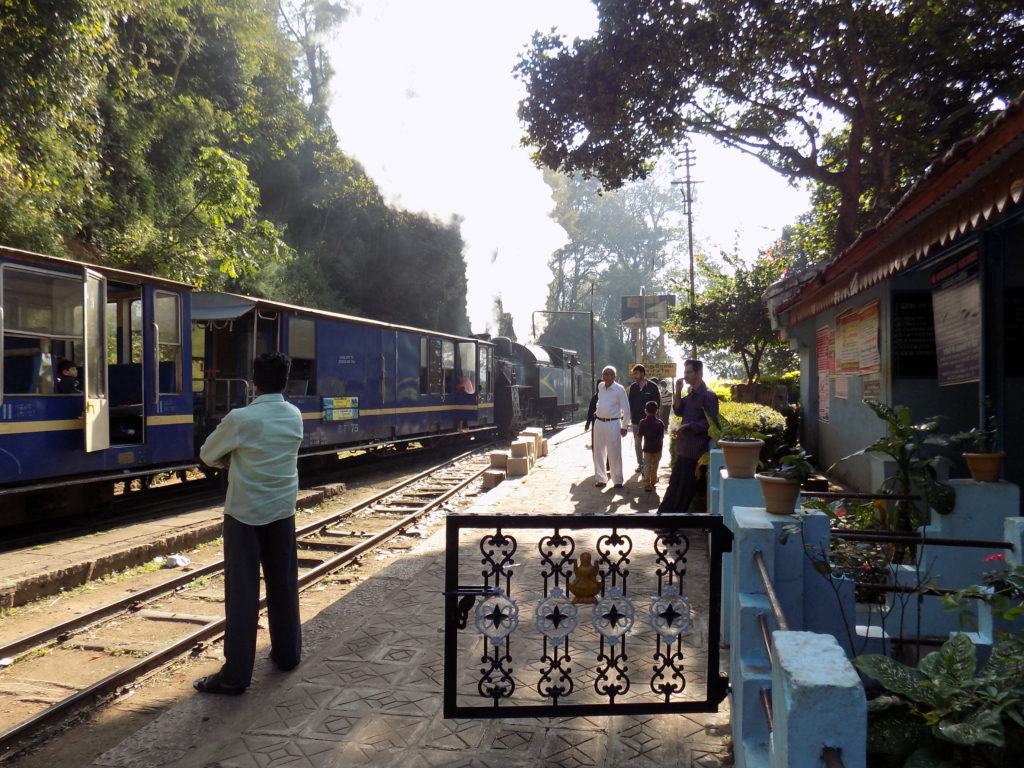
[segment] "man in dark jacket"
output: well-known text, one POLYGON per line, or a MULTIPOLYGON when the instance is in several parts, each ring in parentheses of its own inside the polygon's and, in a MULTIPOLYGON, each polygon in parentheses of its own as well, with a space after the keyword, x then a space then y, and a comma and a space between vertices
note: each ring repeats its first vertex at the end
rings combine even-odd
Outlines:
POLYGON ((628 390, 628 397, 632 420, 635 453, 637 464, 636 473, 641 474, 643 466, 643 453, 641 443, 641 438, 638 431, 640 421, 645 417, 645 408, 647 403, 653 400, 660 403, 660 391, 657 385, 646 378, 646 370, 644 365, 638 364, 633 367, 632 372, 634 379, 628 390))

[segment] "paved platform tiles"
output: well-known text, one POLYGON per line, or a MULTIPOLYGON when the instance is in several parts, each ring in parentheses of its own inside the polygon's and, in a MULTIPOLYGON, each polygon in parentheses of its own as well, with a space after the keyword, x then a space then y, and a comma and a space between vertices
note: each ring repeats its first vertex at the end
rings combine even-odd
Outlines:
MULTIPOLYGON (((286 674, 270 671, 266 660, 259 660, 253 687, 242 697, 194 696, 95 761, 92 768, 353 768, 364 766, 387 768, 606 768, 676 768, 730 766, 728 714, 550 718, 446 720, 441 717, 444 532, 440 531, 305 625, 306 644, 316 647, 296 670, 286 674)), ((588 440, 578 425, 560 434, 550 456, 541 460, 528 477, 507 481, 481 497, 471 512, 652 512, 658 501, 634 475, 623 489, 594 488, 588 440)), ((460 692, 472 691, 482 642, 468 632, 460 636, 460 692)), ((701 698, 704 682, 688 668, 703 665, 699 618, 687 653, 688 694, 701 698)), ((460 570, 479 573, 479 553, 472 540, 460 545, 460 570)), ((515 671, 522 689, 536 685, 535 661, 515 671)), ((639 595, 652 594, 653 584, 641 582, 638 567, 630 591, 639 595)), ((534 599, 522 596, 522 622, 531 622, 534 599)), ((592 694, 593 674, 580 671, 577 686, 592 694)), ((533 547, 536 531, 516 531, 523 548, 533 547)), ((701 549, 695 545, 687 567, 700 573, 701 549)), ((641 653, 638 639, 636 665, 650 667, 650 650, 641 653)), ((698 618, 707 595, 691 594, 698 618)), ((597 639, 580 632, 579 653, 597 639)), ((593 548, 583 531, 576 536, 580 549, 593 548)), ((638 534, 636 553, 649 549, 638 534)), ((521 579, 524 584, 534 577, 525 567, 521 579)), ((645 696, 640 680, 631 695, 645 696)))

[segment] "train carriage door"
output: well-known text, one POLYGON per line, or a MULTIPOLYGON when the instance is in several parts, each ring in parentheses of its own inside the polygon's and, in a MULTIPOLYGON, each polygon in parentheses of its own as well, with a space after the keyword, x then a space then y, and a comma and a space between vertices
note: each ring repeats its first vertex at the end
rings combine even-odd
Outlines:
POLYGON ((85 440, 85 451, 92 452, 107 449, 110 445, 109 402, 107 392, 107 370, 106 281, 102 275, 86 269, 84 273, 83 305, 84 365, 83 387, 85 403, 84 418, 85 440))

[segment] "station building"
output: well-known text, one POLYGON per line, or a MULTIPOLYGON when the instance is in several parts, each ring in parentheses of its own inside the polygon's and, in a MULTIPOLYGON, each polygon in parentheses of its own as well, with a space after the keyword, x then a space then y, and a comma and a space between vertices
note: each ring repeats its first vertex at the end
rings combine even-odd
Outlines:
MULTIPOLYGON (((1002 479, 1021 485, 1024 479, 1024 284, 1024 100, 1021 96, 977 134, 959 142, 934 162, 884 219, 838 255, 775 284, 767 297, 774 324, 800 353, 803 443, 820 468, 867 446, 886 433, 884 423, 862 402, 866 398, 911 408, 915 422, 943 414, 942 433, 953 433, 985 425, 993 414, 998 428, 998 448, 1007 452, 1002 479)), ((879 457, 865 454, 841 464, 836 474, 857 491, 875 491, 890 472, 879 457)), ((958 451, 949 450, 950 477, 969 476, 958 451)))

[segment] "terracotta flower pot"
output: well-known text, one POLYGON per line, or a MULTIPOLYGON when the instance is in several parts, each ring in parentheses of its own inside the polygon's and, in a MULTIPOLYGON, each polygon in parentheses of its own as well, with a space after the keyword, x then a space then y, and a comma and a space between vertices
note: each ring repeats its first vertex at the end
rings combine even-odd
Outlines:
POLYGON ((726 468, 731 478, 753 478, 759 461, 760 451, 764 444, 762 439, 746 439, 744 440, 719 440, 718 445, 723 451, 723 457, 726 468))
POLYGON ((760 473, 755 475, 759 481, 764 498, 766 511, 770 513, 779 515, 792 514, 795 509, 800 490, 800 484, 796 481, 770 474, 760 473))
POLYGON ((1001 451, 988 453, 964 453, 963 455, 968 465, 972 479, 978 482, 998 482, 1004 458, 1006 453, 1001 451))

